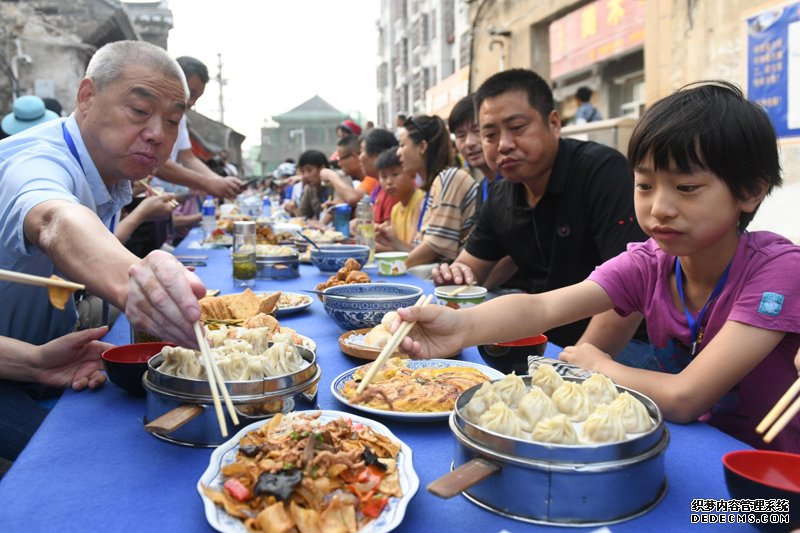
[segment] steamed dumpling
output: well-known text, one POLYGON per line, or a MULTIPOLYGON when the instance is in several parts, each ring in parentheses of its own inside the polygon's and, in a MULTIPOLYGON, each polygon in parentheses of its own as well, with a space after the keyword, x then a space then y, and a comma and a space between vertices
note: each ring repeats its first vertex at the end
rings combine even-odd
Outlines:
POLYGON ((539 387, 550 397, 556 389, 562 385, 563 379, 557 372, 552 365, 546 364, 539 364, 532 374, 530 383, 539 387))
POLYGON ((599 373, 593 373, 588 379, 584 380, 581 384, 592 402, 596 405, 611 403, 619 394, 615 385, 611 379, 604 375, 599 373))
POLYGON ((365 335, 364 340, 365 345, 375 348, 384 348, 392 334, 386 329, 381 323, 373 328, 365 335))
POLYGON ((559 411, 567 416, 570 421, 577 422, 584 421, 594 411, 594 405, 581 385, 574 382, 569 381, 563 383, 552 395, 552 399, 559 411))
POLYGON ((393 323, 398 316, 396 311, 388 311, 383 317, 381 321, 381 325, 389 332, 393 323))
POLYGON ((471 422, 477 424, 481 415, 487 411, 492 404, 502 401, 494 390, 493 384, 489 382, 484 382, 475 392, 464 408, 463 414, 466 419, 471 422))
POLYGON ((625 430, 630 433, 640 433, 648 430, 653 424, 652 420, 645 406, 637 399, 627 392, 622 392, 610 405, 611 409, 620 415, 625 430))
POLYGON ((480 416, 478 423, 483 428, 505 435, 516 437, 520 437, 522 429, 519 420, 515 414, 504 402, 500 401, 491 405, 488 411, 480 416))
POLYGON ((515 408, 520 400, 526 393, 526 387, 522 378, 512 373, 506 376, 500 380, 494 383, 494 390, 501 400, 505 402, 510 408, 515 408))
POLYGON ((557 444, 578 444, 578 435, 570 422, 564 414, 559 414, 552 417, 539 421, 534 428, 532 433, 531 440, 541 442, 557 444))
POLYGON ((199 353, 186 348, 165 346, 160 353, 164 355, 164 362, 158 367, 159 371, 166 374, 184 378, 194 379, 205 378, 205 370, 201 361, 199 353))
POLYGON ((584 439, 589 442, 600 443, 618 442, 626 439, 626 431, 621 416, 608 405, 603 404, 598 406, 594 412, 587 418, 583 425, 582 431, 584 439))
POLYGON ((559 414, 558 410, 552 400, 541 388, 535 386, 526 394, 525 394, 519 402, 516 412, 523 431, 531 432, 535 426, 539 421, 559 414))

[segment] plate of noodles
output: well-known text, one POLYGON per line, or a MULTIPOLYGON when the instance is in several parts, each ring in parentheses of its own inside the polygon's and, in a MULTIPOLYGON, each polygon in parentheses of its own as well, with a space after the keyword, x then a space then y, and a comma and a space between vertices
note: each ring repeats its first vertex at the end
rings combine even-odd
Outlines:
POLYGON ((331 391, 334 397, 347 406, 371 415, 407 421, 442 421, 449 417, 461 392, 483 382, 503 378, 504 374, 487 366, 467 361, 439 359, 416 360, 391 357, 373 379, 358 401, 351 403, 361 379, 365 376, 372 363, 353 368, 337 376, 331 384, 331 391))
POLYGON ((302 524, 302 530, 347 530, 368 533, 389 532, 401 523, 408 504, 418 489, 420 481, 413 468, 412 451, 385 426, 373 420, 338 411, 324 410, 296 412, 257 422, 244 428, 213 452, 209 465, 197 483, 197 489, 203 501, 206 518, 215 530, 227 533, 241 533, 262 530, 261 523, 284 531, 302 524))

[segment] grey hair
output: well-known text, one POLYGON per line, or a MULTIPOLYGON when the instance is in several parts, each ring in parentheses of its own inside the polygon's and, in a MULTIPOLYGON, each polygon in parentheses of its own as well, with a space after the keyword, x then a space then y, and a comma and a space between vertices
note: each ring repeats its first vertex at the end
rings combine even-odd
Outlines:
POLYGON ((119 79, 123 74, 126 68, 132 65, 142 65, 159 70, 165 75, 180 81, 187 98, 189 94, 188 86, 181 68, 177 61, 168 55, 165 50, 155 45, 142 41, 127 40, 108 43, 96 51, 89 63, 86 72, 86 77, 92 80, 100 92, 107 85, 119 79))

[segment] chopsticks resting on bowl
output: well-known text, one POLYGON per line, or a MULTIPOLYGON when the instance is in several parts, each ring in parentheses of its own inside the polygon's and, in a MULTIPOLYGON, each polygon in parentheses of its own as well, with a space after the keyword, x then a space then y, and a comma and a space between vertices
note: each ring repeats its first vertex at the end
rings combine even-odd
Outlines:
POLYGON ((49 278, 0 269, 0 280, 24 284, 49 287, 55 287, 73 290, 73 291, 86 289, 84 285, 67 281, 61 279, 49 278))
POLYGON ((475 285, 474 281, 464 285, 463 285, 447 293, 446 292, 446 297, 450 297, 455 296, 463 292, 469 288, 475 285))
POLYGON ((798 378, 778 401, 756 428, 757 434, 763 434, 766 430, 767 432, 763 437, 764 443, 770 443, 778 433, 784 429, 785 427, 800 410, 800 383, 800 376, 798 378), (795 396, 794 402, 790 403, 795 396), (768 431, 766 429, 772 426, 768 431))
POLYGON ((205 338, 204 330, 199 322, 194 322, 194 329, 198 342, 202 356, 203 363, 205 367, 220 428, 222 436, 227 437, 228 433, 224 415, 221 404, 218 389, 222 394, 229 414, 234 425, 238 425, 239 421, 224 381, 218 368, 205 338))
MULTIPOLYGON (((356 395, 360 395, 369 384, 386 361, 395 351, 403 340, 414 326, 416 322, 402 322, 395 333, 394 333, 372 365, 367 374, 359 385, 356 391, 356 395)), ((431 302, 433 295, 425 296, 423 294, 415 304, 415 307, 423 307, 431 302)))

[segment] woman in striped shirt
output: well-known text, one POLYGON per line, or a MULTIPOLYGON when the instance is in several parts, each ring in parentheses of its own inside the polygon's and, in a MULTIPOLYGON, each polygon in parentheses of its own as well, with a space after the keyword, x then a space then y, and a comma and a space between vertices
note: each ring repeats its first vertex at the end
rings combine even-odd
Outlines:
POLYGON ((400 133, 398 155, 406 172, 416 173, 420 179, 420 187, 426 194, 422 208, 414 247, 406 262, 409 267, 454 260, 463 247, 476 220, 475 202, 477 194, 477 184, 469 174, 454 165, 450 136, 445 124, 440 117, 423 115, 407 118, 400 133))

